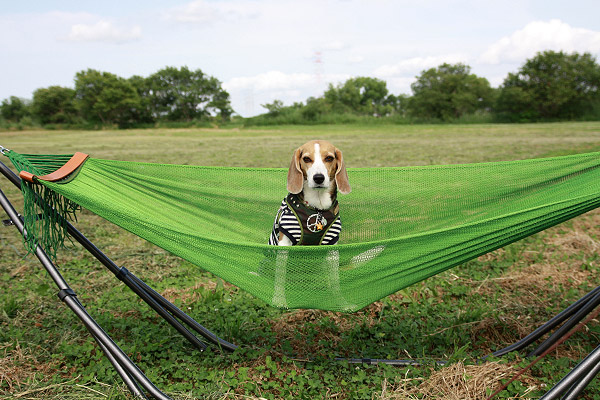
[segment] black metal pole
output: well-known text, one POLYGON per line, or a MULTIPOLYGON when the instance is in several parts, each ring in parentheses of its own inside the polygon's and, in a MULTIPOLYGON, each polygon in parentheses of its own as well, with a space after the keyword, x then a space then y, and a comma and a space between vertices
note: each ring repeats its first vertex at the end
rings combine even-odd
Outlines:
MULTIPOLYGON (((186 328, 146 292, 138 285, 126 277, 128 276, 118 276, 123 282, 153 309, 164 319, 192 344, 201 351, 204 351, 207 347, 207 345, 201 341, 186 328)), ((121 275, 129 275, 129 272, 124 268, 122 268, 121 275)))
POLYGON ((589 377, 591 371, 598 367, 600 363, 600 346, 599 346, 583 360, 551 389, 546 394, 539 399, 542 400, 553 400, 569 389, 573 384, 581 387, 578 388, 579 392, 573 394, 578 395, 585 386, 581 385, 583 378, 589 377))
POLYGON ((138 384, 135 380, 129 373, 129 372, 120 365, 117 360, 103 343, 102 340, 97 337, 92 333, 92 335, 109 360, 113 367, 117 372, 132 394, 136 397, 142 399, 147 400, 147 398, 138 384))
MULTIPOLYGON (((119 364, 146 390, 155 398, 161 400, 172 400, 171 398, 159 390, 130 359, 102 329, 85 310, 74 296, 66 296, 64 301, 80 319, 89 330, 94 332, 93 336, 102 342, 119 364)), ((135 395, 134 391, 131 392, 135 395)))
POLYGON ((20 189, 21 187, 21 179, 9 168, 3 163, 0 160, 0 172, 10 181, 16 186, 20 189))
MULTIPOLYGON (((195 336, 178 321, 174 317, 178 318, 209 341, 217 345, 220 349, 224 349, 228 351, 234 351, 238 346, 222 339, 190 317, 185 313, 167 300, 136 276, 126 269, 118 266, 70 223, 66 220, 68 233, 119 279, 122 281, 144 301, 160 315, 189 341, 196 347, 203 351, 207 346, 195 336)), ((4 164, 0 161, 0 172, 17 187, 21 188, 21 179, 11 170, 4 164)))
MULTIPOLYGON (((502 349, 496 351, 491 354, 494 356, 499 357, 513 351, 521 350, 534 342, 576 313, 583 307, 585 306, 592 297, 600 293, 600 286, 598 286, 555 316, 547 322, 522 339, 515 343, 502 349)), ((487 355, 484 359, 488 357, 487 355)))
POLYGON ((191 328, 200 334, 205 338, 220 347, 230 351, 236 350, 237 346, 222 339, 204 327, 167 300, 136 276, 124 267, 119 267, 80 232, 72 224, 68 223, 67 228, 69 234, 117 277, 122 281, 143 300, 181 333, 185 337, 197 347, 202 350, 206 349, 206 345, 199 340, 173 317, 173 315, 183 321, 191 328))
POLYGON ((598 306, 600 305, 600 293, 596 293, 580 307, 578 311, 548 338, 534 350, 528 354, 528 357, 534 356, 538 356, 549 348, 564 335, 598 306))
POLYGON ((592 369, 569 389, 561 400, 576 400, 584 389, 587 387, 600 371, 600 362, 595 365, 592 369))
POLYGON ((219 337, 209 330, 204 327, 173 304, 167 300, 145 283, 136 276, 131 274, 131 279, 137 284, 142 287, 142 289, 164 307, 201 335, 219 347, 228 351, 234 351, 238 346, 219 337))
MULTIPOLYGON (((103 345, 102 347, 107 349, 112 356, 127 372, 132 377, 139 382, 141 386, 159 400, 172 400, 158 389, 114 342, 110 337, 94 320, 87 312, 83 306, 77 299, 75 293, 68 285, 55 266, 41 247, 37 246, 35 252, 37 258, 53 280, 59 289, 59 297, 80 319, 96 340, 101 341, 103 345)), ((0 192, 0 204, 22 236, 26 236, 26 232, 23 224, 18 214, 1 189, 0 192)), ((133 389, 128 385, 133 394, 137 395, 138 390, 133 389)))
POLYGON ((390 359, 359 358, 358 358, 335 358, 334 361, 343 362, 350 364, 377 365, 381 364, 404 367, 416 366, 417 367, 429 364, 439 366, 443 366, 447 364, 447 361, 440 360, 436 361, 435 360, 419 359, 394 360, 390 359))

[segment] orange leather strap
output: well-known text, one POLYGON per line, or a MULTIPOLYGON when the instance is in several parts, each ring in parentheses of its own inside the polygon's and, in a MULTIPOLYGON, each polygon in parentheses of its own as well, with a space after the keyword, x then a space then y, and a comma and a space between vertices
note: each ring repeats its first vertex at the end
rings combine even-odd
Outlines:
POLYGON ((21 171, 19 175, 22 179, 32 183, 37 179, 52 182, 60 181, 71 174, 85 162, 89 156, 88 154, 77 152, 72 157, 67 163, 57 170, 49 174, 42 176, 36 176, 30 173, 25 171, 21 171))

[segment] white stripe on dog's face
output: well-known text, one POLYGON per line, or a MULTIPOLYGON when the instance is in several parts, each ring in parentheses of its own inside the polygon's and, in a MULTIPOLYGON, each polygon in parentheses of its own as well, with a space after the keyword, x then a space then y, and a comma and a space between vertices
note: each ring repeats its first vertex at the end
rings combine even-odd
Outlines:
POLYGON ((307 183, 310 188, 329 188, 330 183, 330 179, 328 170, 323 161, 321 154, 320 143, 315 143, 314 145, 313 162, 307 171, 307 183), (322 182, 315 182, 315 176, 322 176, 323 180, 322 182))

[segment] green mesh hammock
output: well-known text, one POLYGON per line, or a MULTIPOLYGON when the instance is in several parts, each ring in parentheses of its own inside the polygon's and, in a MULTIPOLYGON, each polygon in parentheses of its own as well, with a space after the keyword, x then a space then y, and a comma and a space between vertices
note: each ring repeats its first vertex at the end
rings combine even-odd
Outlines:
MULTIPOLYGON (((284 308, 309 308, 351 312, 406 287, 457 265, 600 206, 600 152, 572 156, 516 161, 458 165, 388 168, 361 168, 348 170, 352 193, 338 197, 343 227, 339 244, 332 246, 298 246, 285 248, 267 245, 275 215, 286 193, 286 169, 205 167, 117 161, 89 158, 72 178, 64 183, 44 182, 22 185, 28 199, 33 199, 32 190, 46 199, 60 212, 72 213, 81 206, 247 291, 274 306, 284 308)), ((40 222, 32 205, 25 208, 29 236, 51 236, 41 241, 45 246, 55 246, 63 237, 52 224, 56 218, 47 207, 40 222)), ((22 155, 10 151, 8 155, 18 169, 40 174, 62 165, 71 156, 22 155)))

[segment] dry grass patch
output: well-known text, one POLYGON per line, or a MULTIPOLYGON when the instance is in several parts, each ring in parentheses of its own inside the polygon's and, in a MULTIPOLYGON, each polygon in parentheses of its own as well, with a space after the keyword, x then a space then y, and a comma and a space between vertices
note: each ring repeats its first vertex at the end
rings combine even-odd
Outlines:
MULTIPOLYGON (((594 270, 598 265, 596 260, 600 246, 600 241, 596 238, 600 237, 600 210, 595 210, 569 222, 550 229, 541 234, 541 239, 544 244, 543 251, 534 251, 524 250, 521 256, 521 263, 515 263, 503 276, 479 282, 471 282, 470 285, 476 285, 480 293, 487 293, 491 290, 496 290, 495 285, 512 292, 516 290, 531 294, 532 298, 522 299, 523 304, 535 303, 537 298, 535 294, 541 287, 556 288, 560 285, 564 288, 575 288, 589 282, 594 282, 597 274, 594 270), (590 268, 582 268, 582 264, 589 264, 590 268)), ((480 257, 481 261, 491 261, 498 260, 505 256, 505 251, 500 249, 496 251, 480 257)))
POLYGON ((290 330, 295 330, 309 323, 317 323, 326 318, 332 322, 340 332, 345 332, 353 329, 358 322, 370 327, 376 323, 376 319, 383 308, 383 303, 379 301, 371 304, 360 311, 350 314, 338 312, 317 310, 313 309, 299 309, 284 314, 276 320, 274 320, 271 326, 274 331, 284 333, 290 330))
POLYGON ((576 230, 566 234, 547 240, 547 243, 555 246, 565 254, 583 253, 585 255, 589 256, 597 253, 600 248, 600 243, 584 231, 586 230, 576 230))
MULTIPOLYGON (((513 295, 498 297, 499 307, 507 311, 500 316, 486 318, 471 326, 470 333, 473 338, 486 338, 486 342, 491 344, 510 343, 517 338, 522 338, 536 329, 545 318, 547 305, 545 300, 541 298, 539 292, 544 288, 556 291, 579 287, 587 282, 592 282, 594 278, 592 271, 582 270, 579 265, 575 266, 562 262, 549 264, 542 263, 534 264, 520 270, 511 271, 510 275, 481 282, 474 292, 482 295, 491 296, 493 291, 497 291, 499 287, 502 292, 513 293, 513 295)), ((573 351, 569 349, 562 349, 557 351, 557 356, 574 356, 573 351)))
POLYGON ((383 307, 383 303, 378 301, 355 313, 349 314, 337 312, 308 309, 300 309, 285 313, 278 318, 270 321, 270 328, 275 332, 279 343, 289 342, 298 357, 313 356, 319 354, 324 347, 323 343, 327 343, 327 346, 335 346, 341 342, 344 333, 355 329, 357 325, 372 327, 377 323, 377 318, 383 307), (306 343, 307 332, 316 327, 319 332, 319 343, 306 343))
MULTIPOLYGON (((193 285, 183 289, 179 287, 170 287, 163 290, 160 294, 165 298, 171 302, 179 300, 187 304, 195 302, 202 298, 202 292, 206 290, 213 291, 217 288, 218 285, 216 281, 198 281, 193 285)), ((224 287, 235 287, 232 285, 224 282, 224 287)))
POLYGON ((340 335, 340 330, 349 328, 353 323, 349 320, 357 318, 352 315, 345 315, 338 313, 328 311, 314 310, 297 310, 283 314, 281 317, 270 322, 271 329, 276 333, 277 340, 280 344, 284 342, 288 342, 294 350, 295 354, 299 357, 313 356, 320 353, 324 346, 316 342, 306 343, 306 335, 311 326, 318 324, 326 318, 333 323, 327 327, 322 324, 319 325, 320 339, 334 346, 338 344, 342 339, 340 335))
MULTIPOLYGON (((561 301, 560 293, 575 290, 582 296, 596 280, 598 269, 598 253, 600 249, 600 210, 595 210, 575 219, 540 233, 531 250, 524 246, 511 266, 500 276, 479 280, 451 275, 457 280, 456 284, 466 285, 471 288, 470 296, 480 296, 486 298, 497 298, 498 309, 504 310, 497 316, 490 316, 468 326, 474 342, 490 343, 495 347, 503 343, 512 343, 517 338, 524 337, 550 317, 547 311, 549 299, 556 302, 561 301), (501 297, 496 294, 505 293, 501 297)), ((478 258, 478 261, 487 264, 504 263, 516 256, 506 249, 499 249, 478 258)), ((554 354, 558 357, 582 357, 578 347, 563 345, 554 354)))
MULTIPOLYGON (((427 380, 404 378, 393 383, 385 382, 380 393, 377 398, 383 400, 441 399, 446 400, 479 400, 484 399, 495 390, 503 379, 507 379, 517 372, 512 365, 495 362, 489 362, 479 365, 466 365, 460 361, 441 369, 433 371, 427 380)), ((515 397, 515 399, 530 398, 527 394, 539 388, 539 383, 532 377, 523 374, 519 380, 529 388, 523 396, 515 397)))
POLYGON ((585 258, 595 256, 600 248, 600 241, 597 239, 600 238, 600 210, 596 209, 570 221, 566 224, 560 225, 547 231, 550 234, 545 238, 545 242, 548 246, 548 256, 552 256, 554 253, 559 252, 566 255, 571 255, 577 253, 581 253, 585 258))
POLYGON ((31 348, 22 348, 18 343, 11 351, 12 345, 0 347, 0 392, 11 396, 16 394, 24 387, 29 387, 32 381, 36 381, 40 377, 48 376, 56 371, 56 366, 48 363, 38 363, 32 352, 31 348))
MULTIPOLYGON (((509 292, 519 292, 519 303, 526 308, 534 307, 540 303, 539 290, 544 287, 550 290, 557 289, 560 285, 564 288, 575 288, 592 279, 594 274, 590 271, 582 270, 579 264, 575 265, 571 263, 559 262, 553 262, 549 263, 535 263, 521 269, 515 269, 510 271, 508 275, 501 277, 487 280, 481 283, 477 290, 480 293, 485 293, 491 291, 497 290, 497 286, 509 292)), ((501 299, 507 304, 502 304, 510 309, 516 300, 511 296, 506 296, 501 299)))

